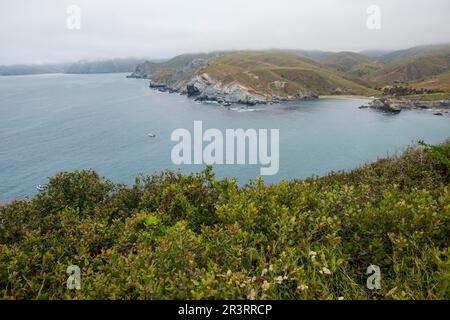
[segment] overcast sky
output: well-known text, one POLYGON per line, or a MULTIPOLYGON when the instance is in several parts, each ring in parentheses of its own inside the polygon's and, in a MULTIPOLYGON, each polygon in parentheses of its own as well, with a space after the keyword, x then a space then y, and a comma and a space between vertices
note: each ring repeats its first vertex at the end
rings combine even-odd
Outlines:
POLYGON ((346 50, 355 51, 367 49, 400 49, 424 44, 450 42, 449 0, 282 0, 39 0, 0 0, 0 64, 66 62, 87 59, 119 58, 123 57, 164 58, 187 52, 203 52, 217 50, 280 48, 311 49, 338 51, 346 50), (369 16, 366 11, 370 5, 378 5, 381 10, 381 30, 370 30, 365 23, 369 16), (81 29, 67 29, 67 8, 71 5, 77 5, 81 10, 81 29))

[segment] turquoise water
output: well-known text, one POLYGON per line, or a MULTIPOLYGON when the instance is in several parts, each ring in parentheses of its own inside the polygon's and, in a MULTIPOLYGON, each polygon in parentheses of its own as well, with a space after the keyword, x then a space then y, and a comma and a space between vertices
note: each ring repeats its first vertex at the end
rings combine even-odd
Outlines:
MULTIPOLYGON (((322 175, 332 170, 350 169, 388 154, 394 154, 418 139, 423 139, 431 143, 438 143, 450 137, 450 118, 447 114, 442 117, 433 115, 431 111, 403 111, 395 116, 358 108, 365 100, 322 99, 317 101, 288 103, 279 105, 256 107, 254 112, 238 112, 214 105, 200 104, 178 94, 160 93, 149 89, 147 80, 126 79, 124 74, 74 75, 55 75, 0 77, 0 203, 16 198, 24 198, 36 193, 35 185, 46 183, 48 178, 59 171, 91 168, 115 182, 132 183, 137 174, 149 174, 166 168, 186 172, 202 170, 201 165, 179 166, 172 164, 170 154, 175 143, 169 140, 172 131, 177 128, 193 129, 193 120, 202 120, 204 128, 234 129, 239 128, 280 128, 280 167, 277 175, 264 177, 267 182, 274 182, 286 178, 302 178, 314 175, 322 175), (148 132, 156 133, 156 138, 148 138, 148 132)), ((236 176, 242 184, 259 176, 260 165, 222 165, 214 167, 218 176, 236 176)))

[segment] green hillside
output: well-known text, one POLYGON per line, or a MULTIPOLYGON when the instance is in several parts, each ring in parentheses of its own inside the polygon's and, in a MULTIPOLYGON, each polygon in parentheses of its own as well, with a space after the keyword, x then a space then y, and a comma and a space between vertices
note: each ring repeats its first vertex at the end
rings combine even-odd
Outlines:
POLYGON ((397 51, 390 53, 379 58, 382 63, 380 67, 361 73, 362 79, 367 82, 379 85, 382 84, 388 84, 396 82, 414 82, 426 80, 443 73, 450 71, 450 45, 438 45, 432 46, 415 47, 410 49, 397 51))
POLYGON ((450 45, 435 45, 431 46, 424 46, 391 52, 374 58, 370 58, 362 54, 358 54, 350 52, 340 52, 328 55, 325 59, 321 59, 320 63, 341 72, 343 76, 353 81, 370 87, 379 86, 400 82, 413 84, 433 79, 437 87, 446 87, 445 81, 445 77, 439 77, 440 74, 444 74, 450 70, 450 45))
POLYGON ((435 45, 418 46, 402 50, 394 51, 383 55, 377 58, 380 61, 387 64, 390 63, 394 63, 406 60, 437 55, 444 55, 449 53, 450 49, 450 44, 439 44, 435 45))
POLYGON ((450 92, 450 71, 448 71, 423 81, 415 82, 411 83, 412 88, 418 88, 416 89, 422 88, 430 90, 441 90, 445 92, 450 92))
POLYGON ((344 78, 334 71, 322 66, 318 62, 305 58, 290 54, 278 52, 259 52, 246 51, 238 52, 228 53, 216 58, 211 59, 207 67, 201 70, 207 73, 212 77, 223 83, 230 83, 235 81, 248 88, 253 92, 260 93, 280 95, 292 95, 299 90, 306 91, 310 91, 320 94, 334 94, 339 93, 363 95, 370 95, 375 93, 375 91, 344 78))
POLYGON ((154 63, 148 62, 139 66, 134 74, 146 78, 149 74, 153 80, 177 91, 185 92, 187 85, 197 77, 203 77, 212 83, 204 82, 201 86, 217 85, 216 89, 223 92, 230 92, 232 85, 238 85, 240 89, 260 97, 265 97, 269 102, 274 97, 293 99, 302 95, 307 96, 337 94, 348 94, 372 96, 380 93, 374 89, 399 83, 417 88, 423 83, 423 89, 432 89, 448 91, 449 86, 446 74, 450 71, 450 45, 424 46, 390 52, 385 54, 379 53, 375 59, 359 53, 347 52, 333 52, 298 50, 237 51, 227 52, 216 52, 205 54, 187 54, 178 56, 162 63, 154 63))
POLYGON ((438 55, 432 55, 424 57, 413 58, 389 64, 377 71, 366 76, 366 79, 376 83, 382 83, 398 81, 403 82, 407 82, 420 80, 424 80, 428 78, 445 72, 450 70, 450 50, 448 54, 438 55))
POLYGON ((320 62, 324 65, 335 69, 339 71, 346 72, 350 70, 355 67, 363 65, 375 65, 379 64, 377 61, 361 54, 350 52, 339 52, 328 56, 328 57, 320 62))
POLYGON ((268 186, 258 179, 240 188, 234 179, 216 180, 211 170, 190 176, 166 172, 140 179, 131 187, 111 183, 91 171, 61 173, 50 179, 48 190, 29 201, 16 201, 0 207, 0 296, 4 299, 420 299, 450 299, 450 192, 450 144, 446 146, 408 149, 400 156, 380 160, 349 172, 332 173, 325 177, 286 181, 268 186), (65 285, 68 277, 66 270, 70 265, 77 265, 81 272, 81 290, 68 290, 65 285), (381 290, 370 290, 366 287, 368 266, 378 265, 381 273, 381 290))

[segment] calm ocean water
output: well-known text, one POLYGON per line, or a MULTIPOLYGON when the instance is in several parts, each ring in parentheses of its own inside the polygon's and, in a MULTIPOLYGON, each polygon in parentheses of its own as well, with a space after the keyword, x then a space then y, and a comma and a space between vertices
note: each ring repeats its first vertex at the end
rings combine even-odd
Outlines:
MULTIPOLYGON (((193 120, 202 120, 204 128, 234 129, 239 128, 280 128, 280 168, 277 175, 264 177, 267 182, 325 174, 332 170, 350 169, 388 154, 393 154, 419 139, 423 139, 430 143, 438 143, 450 137, 450 116, 434 116, 431 111, 403 111, 395 116, 358 108, 365 100, 326 99, 308 102, 295 102, 270 106, 258 106, 254 112, 240 112, 213 105, 200 104, 177 94, 160 93, 149 89, 147 80, 126 79, 124 74, 99 74, 95 75, 49 75, 0 77, 0 204, 15 198, 22 198, 36 194, 36 184, 45 184, 49 177, 60 171, 91 168, 115 182, 132 183, 137 174, 149 174, 165 169, 179 170, 186 172, 202 170, 202 166, 198 165, 176 167, 171 161, 170 152, 175 143, 170 141, 171 132, 178 127, 193 130, 193 120), (148 132, 156 133, 156 138, 148 138, 148 132)), ((223 165, 214 167, 218 176, 236 176, 242 184, 259 176, 260 165, 223 165)))

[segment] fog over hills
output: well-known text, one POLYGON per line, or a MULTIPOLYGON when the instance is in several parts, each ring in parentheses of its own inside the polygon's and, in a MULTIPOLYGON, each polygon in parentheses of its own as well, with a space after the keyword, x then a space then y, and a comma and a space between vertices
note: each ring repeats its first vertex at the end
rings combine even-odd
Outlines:
POLYGON ((144 59, 112 59, 110 60, 86 61, 86 60, 73 63, 55 64, 16 65, 0 66, 0 75, 19 75, 34 74, 57 73, 71 73, 75 74, 94 73, 118 73, 133 72, 137 64, 144 62, 144 59))

